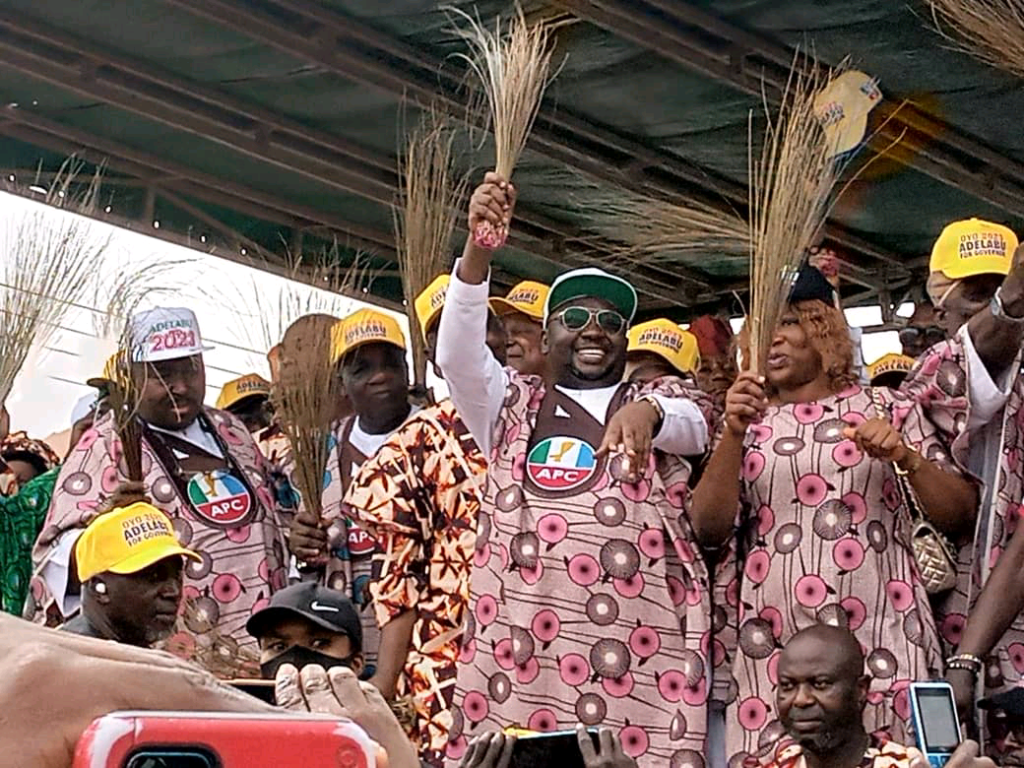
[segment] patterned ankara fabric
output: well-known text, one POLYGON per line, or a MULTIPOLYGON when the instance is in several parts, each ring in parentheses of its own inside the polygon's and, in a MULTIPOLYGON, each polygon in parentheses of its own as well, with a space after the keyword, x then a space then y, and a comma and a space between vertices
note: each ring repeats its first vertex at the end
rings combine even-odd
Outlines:
MULTIPOLYGON (((957 587, 947 595, 934 600, 937 625, 947 654, 955 651, 968 615, 992 569, 1007 546, 1020 520, 1024 498, 1024 375, 1019 374, 1013 382, 1009 400, 992 420, 993 458, 997 465, 988 505, 979 510, 975 535, 962 542, 959 551, 959 579, 957 587)), ((923 354, 900 390, 919 401, 952 445, 952 455, 962 467, 971 466, 971 450, 983 448, 983 435, 972 434, 967 425, 971 406, 968 400, 968 358, 960 341, 953 339, 935 346, 923 354)), ((1016 683, 1024 676, 1024 615, 1020 615, 996 645, 987 660, 983 695, 988 696, 1016 683)))
MULTIPOLYGON (((571 728, 577 723, 612 728, 641 768, 703 768, 706 745, 710 600, 708 576, 685 512, 690 466, 682 459, 656 451, 638 484, 622 483, 622 454, 598 460, 589 452, 605 428, 557 389, 546 394, 541 379, 512 374, 496 428, 471 577, 471 608, 458 669, 453 726, 447 756, 454 766, 473 736, 514 724, 541 732, 571 728), (563 481, 572 485, 560 493, 540 488, 563 481)), ((709 405, 702 394, 667 376, 643 388, 623 385, 608 412, 647 391, 695 400, 706 414, 709 405)))
POLYGON ((31 553, 34 542, 42 529, 60 468, 55 468, 27 483, 14 495, 0 499, 0 592, 3 611, 18 616, 22 615, 32 571, 31 553))
POLYGON ((375 671, 380 639, 380 628, 375 615, 370 592, 370 585, 373 579, 373 556, 378 547, 370 536, 342 512, 345 493, 359 467, 369 458, 352 445, 348 439, 357 416, 344 417, 337 425, 332 436, 332 448, 326 469, 322 502, 324 523, 331 526, 329 558, 323 574, 323 585, 347 593, 359 612, 363 634, 363 653, 366 667, 362 677, 369 678, 375 671))
MULTIPOLYGON (((915 761, 924 759, 922 754, 915 748, 905 746, 878 735, 871 735, 869 746, 862 761, 858 764, 858 768, 909 768, 915 761)), ((806 760, 803 755, 803 748, 787 739, 778 745, 774 758, 767 768, 805 768, 806 760)))
MULTIPOLYGON (((154 447, 153 438, 143 439, 143 474, 148 496, 173 522, 181 542, 201 555, 203 560, 185 567, 184 607, 177 633, 164 643, 167 650, 197 663, 220 677, 258 677, 258 648, 244 628, 250 614, 266 605, 272 593, 286 584, 286 542, 269 486, 265 461, 242 423, 228 413, 205 408, 202 417, 231 459, 226 463, 233 479, 219 482, 220 489, 205 485, 208 469, 185 474, 180 465, 196 460, 225 464, 197 454, 180 460, 181 464, 168 467, 159 455, 176 457, 185 446, 174 447, 173 454, 154 447), (243 495, 249 498, 247 511, 225 526, 207 504, 227 487, 229 492, 242 488, 239 511, 245 507, 243 495), (209 492, 190 503, 179 488, 187 481, 190 494, 209 492)), ((98 509, 126 477, 112 415, 108 415, 86 432, 61 469, 45 524, 32 556, 37 569, 51 555, 62 533, 87 526, 98 509)), ((65 619, 41 576, 33 578, 25 615, 40 623, 57 626, 65 619)))
POLYGON ((346 494, 344 511, 379 543, 375 561, 379 577, 370 587, 378 622, 382 627, 399 614, 412 609, 420 614, 413 628, 412 648, 398 687, 398 699, 411 695, 417 717, 411 736, 421 749, 421 756, 430 764, 438 764, 447 743, 452 721, 451 708, 461 635, 469 601, 469 582, 480 504, 478 490, 485 485, 486 462, 449 399, 410 418, 361 469, 346 494))
MULTIPOLYGON (((797 631, 819 622, 850 627, 865 650, 872 685, 864 718, 868 732, 885 731, 895 738, 905 737, 909 710, 907 686, 913 680, 927 680, 942 672, 942 658, 932 611, 907 542, 908 519, 891 464, 868 459, 842 433, 844 427, 861 423, 877 414, 868 391, 857 386, 818 402, 771 406, 760 423, 748 430, 741 478, 740 565, 723 591, 739 624, 729 687, 733 692, 726 715, 726 748, 734 765, 750 754, 762 760, 770 756, 782 732, 773 703, 780 650, 797 631)), ((936 430, 913 401, 887 389, 877 389, 905 440, 929 460, 951 468, 936 430)))
MULTIPOLYGON (((17 453, 29 453, 41 459, 48 471, 60 464, 60 459, 45 442, 29 437, 23 430, 9 435, 0 442, 0 456, 17 453)), ((0 483, 0 495, 13 495, 17 489, 17 479, 13 478, 14 486, 10 486, 11 478, 5 478, 0 483)), ((1 458, 0 460, 0 472, 13 477, 1 458)))

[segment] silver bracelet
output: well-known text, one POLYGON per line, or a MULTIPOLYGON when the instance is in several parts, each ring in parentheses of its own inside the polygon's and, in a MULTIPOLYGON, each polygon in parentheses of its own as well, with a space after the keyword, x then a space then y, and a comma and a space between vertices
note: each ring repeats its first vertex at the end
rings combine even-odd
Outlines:
POLYGON ((990 310, 993 316, 1001 319, 1015 325, 1024 325, 1024 317, 1015 317, 1007 314, 1004 307, 1001 294, 1002 285, 996 291, 990 302, 990 310))

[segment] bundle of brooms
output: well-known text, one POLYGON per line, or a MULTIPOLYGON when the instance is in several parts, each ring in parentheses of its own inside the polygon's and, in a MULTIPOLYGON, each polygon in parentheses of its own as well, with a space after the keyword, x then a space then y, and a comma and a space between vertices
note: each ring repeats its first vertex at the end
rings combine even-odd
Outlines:
MULTIPOLYGON (((456 128, 434 105, 425 110, 420 122, 412 131, 399 157, 398 168, 400 184, 394 211, 397 250, 410 329, 417 329, 418 323, 414 304, 416 298, 437 275, 449 267, 452 238, 459 215, 463 213, 468 185, 468 176, 456 172, 453 160, 456 128)), ((416 385, 423 386, 425 382, 426 361, 423 336, 413 331, 411 335, 416 385)))
POLYGON ((2 256, 0 266, 0 403, 5 401, 33 349, 44 348, 71 307, 84 303, 93 290, 96 265, 108 246, 108 241, 84 215, 94 212, 97 206, 100 182, 99 172, 79 182, 80 165, 70 158, 63 163, 50 185, 45 200, 47 204, 79 216, 58 216, 44 209, 23 210, 17 205, 3 228, 2 256))
MULTIPOLYGON (((447 10, 459 16, 466 22, 466 26, 455 30, 469 44, 470 54, 460 55, 479 80, 490 111, 490 119, 495 145, 495 172, 506 181, 510 181, 538 113, 544 92, 553 77, 551 71, 552 45, 555 26, 542 23, 529 25, 520 7, 503 32, 501 18, 496 19, 493 31, 484 27, 480 21, 457 8, 448 6, 447 10)), ((494 227, 483 221, 471 235, 478 246, 494 250, 502 246, 508 237, 507 226, 494 227)))
POLYGON ((815 69, 805 73, 798 58, 795 62, 774 122, 769 115, 760 154, 755 156, 752 118, 749 148, 749 193, 750 303, 747 325, 750 347, 749 367, 762 373, 775 331, 788 303, 788 297, 800 265, 818 235, 830 208, 832 193, 840 172, 835 141, 826 131, 815 107, 815 98, 828 84, 835 73, 821 74, 815 69))
POLYGON ((174 282, 173 276, 182 272, 181 268, 190 263, 192 259, 161 260, 139 264, 117 265, 115 277, 102 287, 109 289, 104 311, 100 316, 96 329, 98 337, 116 344, 116 351, 105 364, 102 378, 107 382, 106 396, 121 449, 127 481, 143 482, 142 455, 142 423, 138 415, 140 393, 150 373, 150 366, 134 364, 142 356, 138 340, 134 338, 132 318, 146 303, 163 294, 176 295, 179 288, 174 282))
POLYGON ((289 443, 291 471, 290 480, 299 494, 303 508, 318 520, 322 518, 322 492, 332 445, 331 436, 336 414, 344 394, 336 368, 337 320, 347 313, 350 301, 342 294, 355 292, 365 272, 359 256, 343 274, 336 266, 337 252, 336 247, 307 263, 301 256, 293 257, 289 270, 293 278, 317 286, 321 291, 310 291, 291 283, 284 284, 276 297, 277 307, 267 307, 263 298, 257 294, 256 303, 268 346, 280 340, 302 338, 288 354, 301 356, 282 365, 279 378, 273 383, 271 400, 275 408, 277 424, 289 443))
POLYGON ((1024 0, 929 0, 935 24, 941 33, 955 42, 957 46, 985 63, 1020 77, 1024 77, 1024 0))

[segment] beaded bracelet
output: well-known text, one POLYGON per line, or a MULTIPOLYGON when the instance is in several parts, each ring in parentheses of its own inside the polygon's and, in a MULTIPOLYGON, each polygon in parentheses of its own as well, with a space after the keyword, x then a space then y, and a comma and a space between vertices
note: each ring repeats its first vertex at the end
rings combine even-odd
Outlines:
POLYGON ((951 657, 946 660, 947 667, 953 669, 966 669, 976 674, 980 674, 984 667, 984 663, 982 659, 975 654, 967 653, 961 653, 951 657))
POLYGON ((976 678, 980 672, 972 665, 963 661, 950 660, 952 661, 947 662, 947 671, 952 670, 957 670, 966 671, 976 678))

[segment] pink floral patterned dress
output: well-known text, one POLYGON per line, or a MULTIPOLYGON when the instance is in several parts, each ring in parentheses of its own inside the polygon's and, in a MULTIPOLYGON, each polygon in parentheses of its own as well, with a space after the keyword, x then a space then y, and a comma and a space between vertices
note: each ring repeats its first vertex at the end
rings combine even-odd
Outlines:
MULTIPOLYGON (((864 648, 872 681, 864 722, 869 731, 887 731, 895 740, 904 740, 908 711, 907 688, 912 680, 927 680, 941 671, 941 653, 931 609, 906 540, 907 517, 891 464, 867 458, 842 431, 876 416, 870 393, 856 386, 832 397, 815 402, 770 407, 763 421, 748 431, 741 478, 742 514, 737 536, 738 565, 721 591, 738 621, 738 641, 732 659, 726 727, 727 752, 734 767, 750 756, 768 761, 783 730, 775 712, 774 695, 780 650, 796 631, 818 622, 851 628, 864 648)), ((924 419, 920 407, 889 390, 877 389, 905 440, 929 459, 949 468, 948 458, 932 424, 924 419)))
MULTIPOLYGON (((709 655, 711 640, 709 579, 685 513, 690 467, 683 459, 656 451, 642 479, 634 485, 622 482, 622 454, 598 460, 586 449, 566 455, 566 450, 598 445, 605 427, 556 392, 546 393, 540 378, 512 375, 495 434, 486 495, 482 503, 470 584, 470 611, 458 671, 448 757, 452 766, 458 765, 470 738, 512 725, 539 731, 563 730, 580 724, 613 728, 640 768, 705 768, 709 655), (545 451, 553 436, 559 459, 545 451), (559 480, 566 480, 565 492, 551 490, 559 480)), ((664 378, 639 391, 638 385, 624 385, 608 412, 648 391, 696 400, 708 416, 711 403, 676 379, 664 378)))

